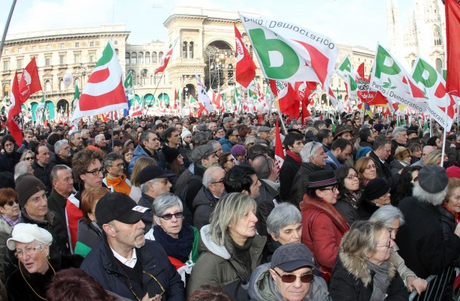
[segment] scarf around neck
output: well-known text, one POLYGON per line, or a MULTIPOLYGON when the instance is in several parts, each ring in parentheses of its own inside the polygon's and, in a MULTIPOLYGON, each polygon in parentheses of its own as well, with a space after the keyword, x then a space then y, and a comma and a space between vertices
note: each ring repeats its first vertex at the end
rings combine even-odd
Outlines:
POLYGON ((375 273, 373 280, 373 291, 370 300, 374 301, 378 301, 385 300, 387 296, 387 291, 390 284, 389 269, 388 261, 384 261, 381 265, 376 265, 368 261, 367 265, 369 269, 375 273))
POLYGON ((302 160, 300 155, 289 150, 287 150, 286 152, 286 156, 287 155, 291 157, 300 165, 302 164, 302 160))
POLYGON ((160 226, 156 225, 154 226, 154 230, 155 240, 161 244, 165 250, 168 256, 174 257, 184 263, 188 260, 192 249, 194 238, 194 232, 191 226, 184 222, 178 238, 173 238, 163 230, 160 226))

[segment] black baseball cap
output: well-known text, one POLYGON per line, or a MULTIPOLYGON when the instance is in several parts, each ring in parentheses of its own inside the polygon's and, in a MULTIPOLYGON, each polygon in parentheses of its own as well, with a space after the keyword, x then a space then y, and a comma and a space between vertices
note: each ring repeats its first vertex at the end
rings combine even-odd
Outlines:
POLYGON ((102 197, 98 202, 95 209, 95 214, 98 225, 103 226, 101 225, 106 224, 114 220, 124 223, 129 224, 133 224, 138 222, 146 211, 151 209, 149 208, 137 205, 136 202, 127 195, 123 193, 116 192, 112 192, 102 197))

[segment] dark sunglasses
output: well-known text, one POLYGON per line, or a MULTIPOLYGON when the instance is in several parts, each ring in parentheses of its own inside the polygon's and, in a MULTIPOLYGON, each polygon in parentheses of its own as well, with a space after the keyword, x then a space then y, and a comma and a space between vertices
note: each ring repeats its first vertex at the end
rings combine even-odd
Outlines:
POLYGON ((34 157, 25 157, 24 159, 28 161, 30 160, 34 160, 34 157))
POLYGON ((18 204, 18 200, 16 198, 15 200, 11 200, 6 203, 5 205, 12 206, 15 204, 18 204))
MULTIPOLYGON (((274 268, 273 270, 281 279, 284 283, 292 283, 297 280, 297 276, 293 274, 288 274, 280 275, 274 268)), ((305 274, 299 277, 302 283, 311 283, 314 277, 314 275, 312 274, 305 274)))
POLYGON ((173 216, 177 219, 182 218, 184 217, 184 213, 182 212, 176 212, 178 213, 170 214, 166 214, 159 217, 162 218, 165 220, 171 220, 173 216))

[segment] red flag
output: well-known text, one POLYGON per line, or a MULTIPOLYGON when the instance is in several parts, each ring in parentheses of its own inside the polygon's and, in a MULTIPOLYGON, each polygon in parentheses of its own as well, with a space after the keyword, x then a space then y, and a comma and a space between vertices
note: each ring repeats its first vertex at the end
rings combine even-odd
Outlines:
POLYGON ((22 128, 23 122, 21 115, 20 117, 21 110, 21 106, 22 102, 20 100, 19 88, 18 84, 17 73, 16 71, 14 76, 12 86, 10 98, 11 105, 8 114, 7 123, 8 129, 13 137, 15 138, 17 145, 21 145, 23 140, 22 132, 22 128))
POLYGON ((25 102, 33 94, 38 91, 42 90, 36 63, 35 56, 25 68, 21 77, 19 85, 19 95, 21 102, 21 104, 25 102))
POLYGON ((243 42, 241 34, 234 24, 236 47, 236 55, 237 59, 236 70, 236 81, 246 88, 247 88, 252 81, 255 77, 256 71, 256 66, 251 57, 245 46, 244 42, 243 42))
POLYGON ((277 116, 276 123, 275 143, 275 161, 278 173, 278 177, 279 176, 281 168, 284 162, 285 157, 284 152, 283 146, 281 141, 279 125, 279 120, 277 116))
POLYGON ((446 26, 447 55, 447 73, 446 88, 448 92, 460 98, 460 42, 458 39, 458 34, 460 27, 460 5, 457 1, 453 0, 445 0, 446 26))
POLYGON ((164 72, 168 64, 173 52, 173 50, 178 40, 178 38, 176 38, 169 47, 168 49, 162 58, 160 64, 161 62, 161 66, 156 69, 154 74, 156 74, 160 72, 164 72))
POLYGON ((358 75, 363 79, 366 79, 364 72, 364 62, 360 64, 357 70, 358 75))
POLYGON ((300 103, 296 96, 295 89, 288 83, 283 82, 279 81, 270 80, 270 89, 275 90, 274 95, 278 96, 280 112, 287 115, 290 117, 297 118, 299 114, 300 103))

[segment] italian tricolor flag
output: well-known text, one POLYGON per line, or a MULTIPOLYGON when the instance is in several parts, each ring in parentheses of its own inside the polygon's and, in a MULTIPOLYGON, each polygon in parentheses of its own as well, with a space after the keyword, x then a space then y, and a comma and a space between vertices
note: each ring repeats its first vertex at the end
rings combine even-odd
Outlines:
POLYGON ((90 76, 86 85, 80 97, 78 106, 74 112, 71 120, 87 116, 92 116, 105 113, 107 112, 128 109, 128 106, 124 90, 122 70, 117 58, 114 48, 111 42, 109 42, 103 52, 102 56, 98 61, 95 68, 90 76))

